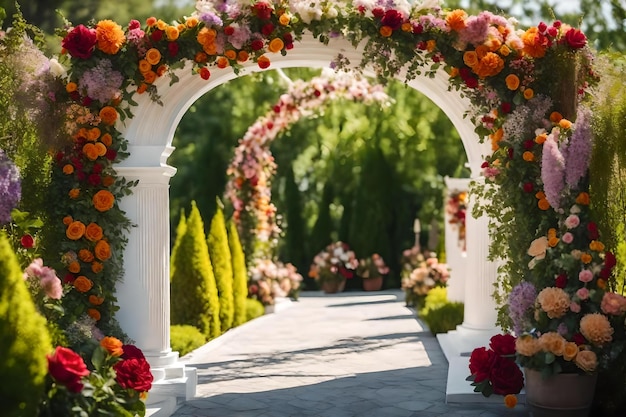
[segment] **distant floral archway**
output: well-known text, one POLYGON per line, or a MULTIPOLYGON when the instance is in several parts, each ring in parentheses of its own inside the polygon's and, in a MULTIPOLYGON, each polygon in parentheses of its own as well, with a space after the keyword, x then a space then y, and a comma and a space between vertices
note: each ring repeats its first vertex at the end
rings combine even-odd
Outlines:
POLYGON ((242 241, 249 250, 248 255, 250 259, 271 255, 271 250, 281 230, 276 221, 276 208, 271 201, 271 179, 277 169, 270 148, 273 140, 302 117, 309 117, 322 111, 329 102, 338 99, 345 99, 370 105, 376 104, 382 107, 390 105, 391 101, 381 85, 371 85, 365 78, 351 72, 336 72, 327 68, 321 75, 307 81, 297 80, 290 85, 287 93, 283 94, 270 111, 256 120, 248 129, 240 140, 227 171, 229 178, 225 193, 234 208, 233 216, 238 225, 242 241))

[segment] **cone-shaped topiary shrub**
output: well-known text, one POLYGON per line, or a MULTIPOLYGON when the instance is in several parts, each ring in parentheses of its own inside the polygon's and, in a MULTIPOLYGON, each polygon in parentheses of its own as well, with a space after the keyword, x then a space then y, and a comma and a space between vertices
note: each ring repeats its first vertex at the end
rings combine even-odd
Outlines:
POLYGON ((10 246, 6 236, 0 232, 0 359, 0 374, 2 379, 0 383, 0 405, 2 417, 23 417, 36 416, 39 402, 42 398, 47 370, 46 355, 52 352, 49 336, 46 327, 45 319, 39 314, 25 283, 17 259, 10 246))
POLYGON ((176 257, 180 243, 187 229, 186 222, 187 222, 184 210, 181 210, 181 213, 178 225, 176 229, 176 236, 174 244, 171 252, 170 261, 170 281, 175 273, 175 266, 173 261, 176 257))
POLYGON ((234 307, 233 292, 233 273, 231 257, 222 203, 217 198, 217 206, 216 211, 211 221, 208 239, 208 245, 209 253, 217 285, 220 308, 220 319, 222 332, 231 328, 233 324, 234 307))
POLYGON ((204 226, 200 213, 194 201, 192 201, 192 207, 186 225, 186 230, 176 251, 176 256, 173 260, 175 274, 171 278, 171 316, 172 324, 187 324, 197 327, 209 340, 220 336, 219 304, 216 283, 209 255, 204 226))
POLYGON ((231 218, 228 223, 228 241, 231 255, 233 272, 233 287, 234 313, 233 326, 239 326, 247 321, 246 314, 246 300, 248 295, 247 272, 245 257, 237 229, 237 226, 231 218))

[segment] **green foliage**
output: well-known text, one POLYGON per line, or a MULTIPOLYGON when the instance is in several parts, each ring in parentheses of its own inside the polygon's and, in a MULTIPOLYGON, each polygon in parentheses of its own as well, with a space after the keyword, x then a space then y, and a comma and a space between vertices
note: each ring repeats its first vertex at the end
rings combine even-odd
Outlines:
POLYGON ((181 210, 179 221, 178 225, 176 229, 176 239, 172 248, 170 256, 170 281, 175 274, 175 264, 172 260, 176 259, 182 238, 186 232, 187 228, 186 223, 187 222, 184 210, 181 210))
POLYGON ((38 312, 22 277, 22 271, 4 233, 0 233, 0 303, 0 358, 0 374, 2 378, 0 385, 0 400, 3 416, 12 417, 28 417, 37 415, 37 406, 44 390, 45 377, 47 373, 46 355, 52 350, 45 320, 38 312))
POLYGON ((224 332, 232 327, 233 323, 234 310, 233 291, 233 270, 225 219, 221 203, 218 198, 217 205, 217 210, 211 221, 210 230, 208 238, 208 248, 212 266, 217 286, 220 307, 219 314, 221 325, 221 331, 224 332))
POLYGON ((248 280, 246 264, 244 253, 240 242, 236 224, 231 218, 227 223, 228 239, 232 262, 233 278, 233 292, 234 308, 233 327, 239 326, 247 321, 246 310, 246 301, 248 293, 248 289, 247 282, 248 280))
POLYGON ((590 168, 590 186, 593 215, 597 222, 607 249, 618 254, 616 267, 617 281, 609 281, 617 292, 624 292, 626 272, 626 260, 623 255, 626 254, 626 232, 624 226, 626 222, 626 139, 623 133, 626 129, 626 94, 624 90, 626 59, 623 55, 605 54, 600 60, 603 76, 601 85, 594 104, 593 119, 594 138, 592 158, 590 168))
POLYGON ((419 312, 419 317, 428 325, 429 329, 433 335, 447 332, 454 329, 463 322, 464 312, 464 304, 457 302, 449 302, 447 299, 447 290, 443 287, 436 287, 430 290, 425 300, 424 307, 419 312))
POLYGON ((333 185, 329 182, 324 185, 324 189, 319 207, 318 215, 312 230, 310 239, 311 243, 311 250, 317 253, 333 241, 332 232, 334 228, 330 211, 330 205, 332 204, 334 197, 333 185))
POLYGON ((265 308, 263 304, 259 300, 255 299, 247 298, 245 302, 246 310, 246 321, 250 321, 261 316, 265 315, 265 308))
POLYGON ((216 282, 209 254, 203 222, 196 204, 192 202, 189 216, 187 220, 187 230, 181 239, 174 263, 176 272, 171 281, 171 318, 172 324, 188 324, 196 327, 210 340, 220 335, 219 301, 216 282))
POLYGON ((181 357, 192 351, 200 347, 206 343, 206 338, 198 328, 190 325, 171 325, 170 330, 171 346, 172 350, 178 352, 181 357))
POLYGON ((306 227, 303 217, 302 219, 303 207, 302 197, 295 179, 292 164, 288 162, 285 172, 285 188, 284 192, 285 214, 286 224, 282 224, 284 231, 284 243, 281 248, 279 258, 287 263, 292 263, 299 270, 303 270, 307 269, 310 261, 307 251, 306 245, 307 241, 306 227))

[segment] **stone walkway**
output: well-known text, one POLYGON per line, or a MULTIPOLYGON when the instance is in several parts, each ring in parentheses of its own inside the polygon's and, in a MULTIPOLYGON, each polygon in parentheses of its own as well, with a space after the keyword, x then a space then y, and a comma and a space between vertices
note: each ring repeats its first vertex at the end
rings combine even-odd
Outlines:
POLYGON ((436 339, 404 304, 401 291, 353 292, 325 295, 320 292, 308 292, 286 309, 262 317, 237 328, 182 358, 183 362, 198 369, 197 397, 186 402, 175 412, 174 417, 432 417, 438 416, 517 417, 529 415, 522 404, 510 411, 501 402, 452 404, 445 404, 447 363, 436 339))

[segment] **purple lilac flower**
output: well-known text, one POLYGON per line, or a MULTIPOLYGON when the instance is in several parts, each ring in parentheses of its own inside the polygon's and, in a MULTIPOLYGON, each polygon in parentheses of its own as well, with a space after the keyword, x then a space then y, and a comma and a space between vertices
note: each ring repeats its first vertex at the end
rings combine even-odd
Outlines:
POLYGON ((111 61, 107 59, 101 59, 96 66, 84 72, 79 80, 78 85, 81 90, 84 90, 91 99, 99 101, 101 104, 105 104, 118 95, 123 82, 123 75, 118 71, 113 69, 111 61))
POLYGON ((211 12, 205 12, 207 13, 202 13, 200 16, 200 20, 201 20, 205 23, 207 27, 215 26, 219 27, 223 26, 223 23, 220 17, 215 14, 211 12))
POLYGON ((21 198, 21 186, 18 169, 0 148, 0 196, 3 196, 0 199, 0 224, 7 224, 11 219, 11 211, 16 208, 21 198))
POLYGON ((588 170, 592 146, 591 143, 592 136, 590 119, 591 115, 589 108, 581 107, 578 112, 574 130, 570 139, 567 143, 562 146, 562 150, 565 160, 565 181, 567 185, 573 188, 577 187, 578 183, 585 175, 588 170))
POLYGON ((565 161, 563 156, 560 151, 556 140, 552 132, 547 138, 544 144, 543 151, 541 171, 541 175, 547 200, 554 209, 560 209, 561 193, 565 185, 564 181, 565 161))
POLYGON ((508 306, 509 304, 509 313, 513 323, 513 329, 516 335, 521 335, 524 329, 525 318, 527 315, 529 309, 534 305, 537 294, 536 288, 531 283, 524 281, 514 287, 509 295, 508 306))

